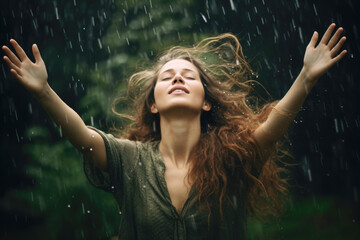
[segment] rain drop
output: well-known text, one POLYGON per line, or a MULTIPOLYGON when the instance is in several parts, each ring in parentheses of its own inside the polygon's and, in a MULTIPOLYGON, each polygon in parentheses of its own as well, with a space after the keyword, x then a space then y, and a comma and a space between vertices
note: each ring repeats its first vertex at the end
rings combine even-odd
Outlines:
POLYGON ((30 102, 29 105, 29 113, 32 114, 32 106, 30 102))
POLYGON ((205 23, 207 23, 207 20, 205 16, 201 13, 200 14, 202 17, 205 23))
POLYGON ((336 133, 339 133, 338 122, 336 118, 334 120, 335 125, 335 129, 336 133))
POLYGON ((317 10, 315 4, 313 4, 313 7, 315 15, 318 16, 317 10))
POLYGON ((230 0, 230 3, 232 11, 235 11, 236 13, 237 9, 236 8, 233 0, 230 0))
POLYGON ((102 44, 100 39, 98 37, 97 41, 98 41, 99 48, 102 49, 102 44))
POLYGON ((55 11, 56 19, 59 20, 59 16, 57 7, 55 7, 55 11))
POLYGON ((304 43, 304 41, 301 27, 298 27, 299 35, 301 42, 304 43))

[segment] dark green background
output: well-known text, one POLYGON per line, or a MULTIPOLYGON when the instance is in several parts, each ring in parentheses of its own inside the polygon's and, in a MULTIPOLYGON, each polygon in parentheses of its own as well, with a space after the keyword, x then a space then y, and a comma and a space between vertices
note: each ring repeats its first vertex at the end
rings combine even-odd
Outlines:
MULTIPOLYGON (((292 175, 291 201, 282 218, 263 223, 253 219, 249 219, 249 239, 359 239, 360 217, 359 200, 360 194, 359 109, 359 78, 360 28, 355 18, 360 9, 357 1, 323 1, 307 0, 283 1, 249 0, 203 1, 187 0, 175 1, 155 0, 49 1, 20 0, 16 1, 2 1, 0 7, 0 45, 8 44, 10 38, 16 39, 31 56, 31 45, 37 42, 47 67, 50 84, 63 100, 80 114, 86 123, 106 131, 114 125, 121 127, 121 122, 112 115, 110 105, 113 99, 124 92, 127 77, 153 59, 158 52, 171 46, 180 44, 190 46, 203 38, 230 31, 238 36, 244 48, 245 55, 259 75, 258 79, 276 99, 281 98, 290 86, 301 68, 305 48, 314 30, 323 33, 332 21, 345 28, 347 56, 324 76, 313 90, 290 130, 290 137, 293 143, 292 151, 298 166, 290 168, 292 175)), ((110 195, 90 186, 83 173, 81 156, 61 135, 50 119, 30 95, 10 74, 6 65, 2 61, 0 73, 0 151, 0 239, 105 239, 117 234, 118 216, 116 203, 110 195)))

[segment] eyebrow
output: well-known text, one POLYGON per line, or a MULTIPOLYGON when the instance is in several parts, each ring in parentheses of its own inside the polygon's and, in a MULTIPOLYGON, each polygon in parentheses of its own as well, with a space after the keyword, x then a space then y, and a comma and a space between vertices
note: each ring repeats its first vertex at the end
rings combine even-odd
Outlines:
MULTIPOLYGON (((197 73, 193 70, 188 68, 183 68, 185 69, 181 69, 181 71, 192 72, 197 73)), ((160 73, 161 74, 169 72, 173 72, 176 70, 172 69, 168 69, 160 73)))

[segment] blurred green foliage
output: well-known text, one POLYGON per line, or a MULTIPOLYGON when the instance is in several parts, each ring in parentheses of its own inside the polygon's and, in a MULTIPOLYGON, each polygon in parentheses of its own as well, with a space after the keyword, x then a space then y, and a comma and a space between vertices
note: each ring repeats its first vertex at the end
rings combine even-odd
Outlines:
POLYGON ((34 181, 33 187, 27 189, 8 191, 6 198, 1 199, 1 204, 10 210, 15 210, 28 216, 30 222, 36 220, 37 224, 31 226, 25 231, 16 232, 8 237, 14 239, 25 238, 30 235, 34 239, 99 239, 105 236, 112 236, 116 234, 116 227, 118 213, 116 200, 110 194, 92 187, 88 182, 83 172, 81 156, 68 141, 62 141, 54 143, 49 143, 50 139, 48 131, 44 128, 40 126, 33 126, 28 129, 28 137, 32 138, 36 144, 29 144, 25 149, 29 154, 32 160, 31 164, 27 165, 26 170, 27 175, 34 181))

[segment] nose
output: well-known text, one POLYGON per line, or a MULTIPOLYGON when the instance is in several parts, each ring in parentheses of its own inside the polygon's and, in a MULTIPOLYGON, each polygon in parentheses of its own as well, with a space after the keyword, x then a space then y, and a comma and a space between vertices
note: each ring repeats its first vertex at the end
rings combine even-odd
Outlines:
POLYGON ((177 73, 174 77, 173 82, 172 80, 172 85, 176 84, 177 83, 184 84, 184 80, 181 75, 182 74, 177 73))

